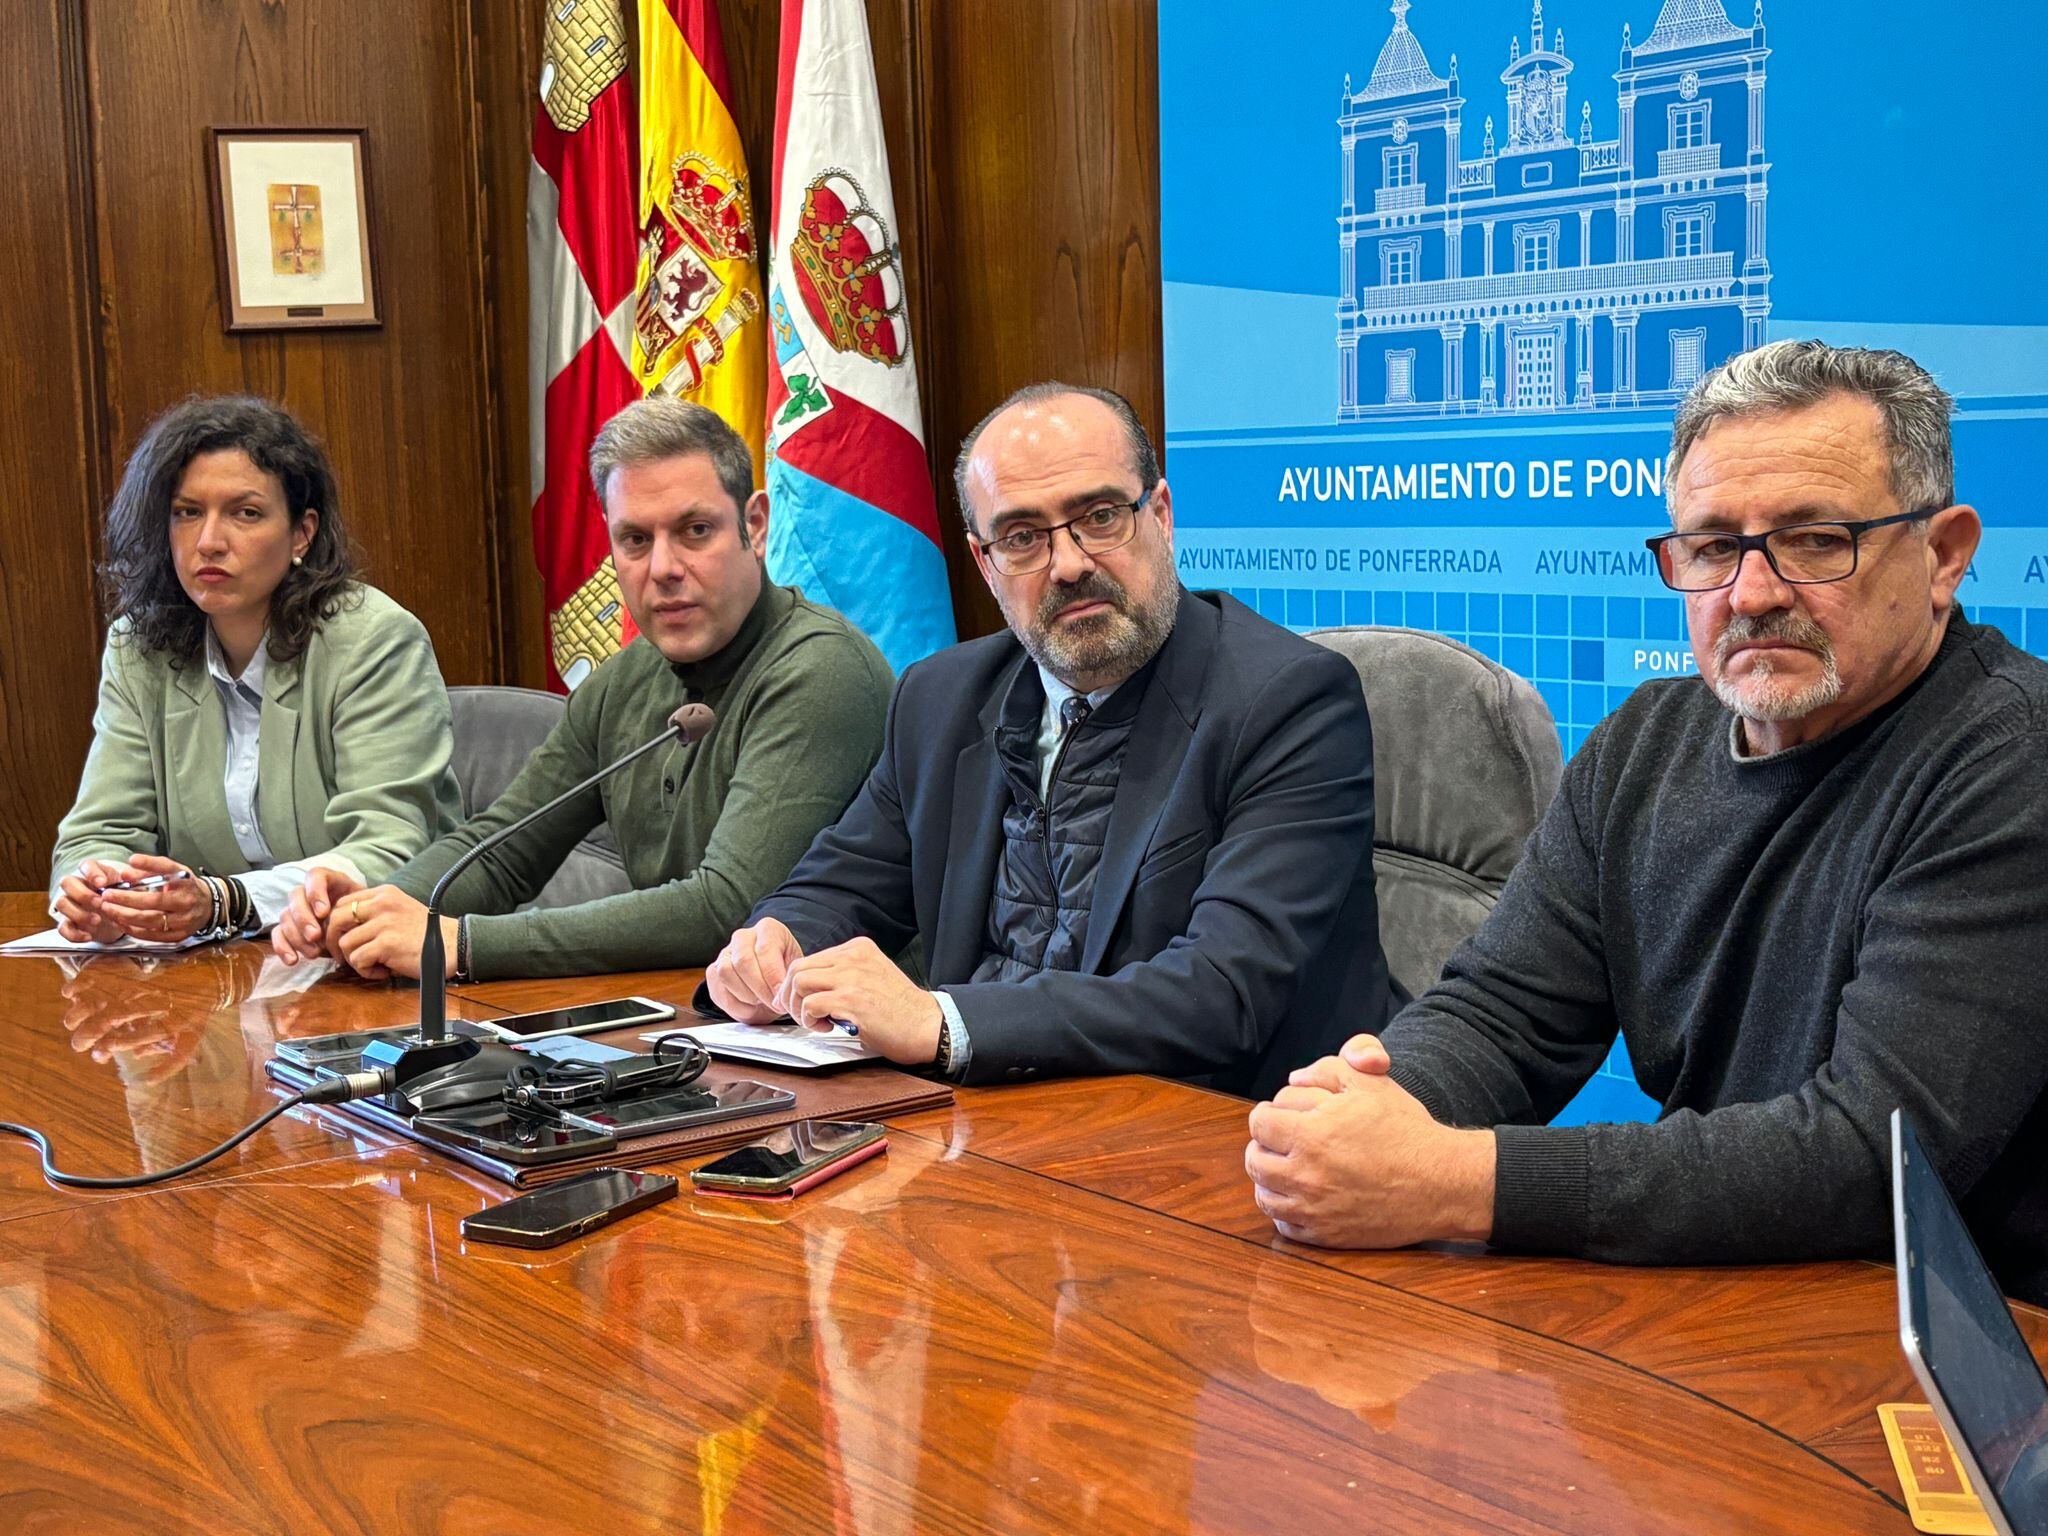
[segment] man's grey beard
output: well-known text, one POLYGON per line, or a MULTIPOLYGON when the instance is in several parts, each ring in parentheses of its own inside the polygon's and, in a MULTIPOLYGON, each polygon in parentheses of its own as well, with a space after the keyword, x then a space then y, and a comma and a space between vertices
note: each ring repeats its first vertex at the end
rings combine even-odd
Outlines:
POLYGON ((1832 645, 1825 631, 1809 617, 1785 609, 1759 616, 1735 615, 1715 642, 1713 690, 1725 707, 1744 719, 1774 722, 1796 720, 1836 702, 1843 689, 1832 645), (1823 669, 1820 678, 1795 691, 1776 677, 1776 666, 1766 654, 1751 659, 1746 683, 1739 685, 1728 680, 1725 671, 1735 649, 1741 645, 1764 640, 1782 640, 1814 650, 1823 669))
POLYGON ((1178 607, 1178 583, 1171 579, 1160 582, 1157 597, 1150 606, 1135 604, 1124 585, 1098 568, 1069 586, 1050 585, 1027 623, 1005 602, 1001 604, 1012 629, 1032 659, 1063 682, 1104 686, 1132 675, 1158 652, 1172 631, 1178 607), (1109 604, 1108 610, 1069 626, 1055 628, 1053 621, 1063 609, 1090 600, 1109 604))

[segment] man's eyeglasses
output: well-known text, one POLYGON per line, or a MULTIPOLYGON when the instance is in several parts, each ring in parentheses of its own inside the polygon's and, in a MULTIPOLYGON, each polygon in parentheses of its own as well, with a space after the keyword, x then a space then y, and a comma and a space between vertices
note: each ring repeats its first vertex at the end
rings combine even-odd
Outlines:
POLYGON ((1816 522, 1787 525, 1757 535, 1728 532, 1679 532, 1646 539, 1644 544, 1656 557, 1659 575, 1667 587, 1684 593, 1717 590, 1734 585, 1746 554, 1759 550, 1781 581, 1796 584, 1820 584, 1844 580, 1857 570, 1861 536, 1875 529, 1926 519, 1943 509, 1932 507, 1861 522, 1816 522))
POLYGON ((1035 573, 1051 565, 1054 535, 1066 529, 1080 550, 1091 557, 1105 554, 1128 544, 1135 535, 1138 511, 1149 498, 1149 490, 1134 501, 1099 504, 1060 524, 1018 528, 989 540, 973 539, 1001 574, 1014 576, 1035 573))

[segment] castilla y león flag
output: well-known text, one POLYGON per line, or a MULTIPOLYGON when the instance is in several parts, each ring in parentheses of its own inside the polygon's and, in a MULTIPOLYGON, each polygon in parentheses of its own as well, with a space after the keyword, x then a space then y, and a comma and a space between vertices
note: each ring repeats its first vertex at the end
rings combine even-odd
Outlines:
POLYGON ((604 421, 642 392, 630 366, 636 266, 636 143, 624 0, 549 0, 544 9, 543 65, 528 188, 529 346, 534 543, 548 610, 551 671, 571 689, 631 636, 611 559, 603 515, 588 480, 586 462, 590 441, 604 421))
POLYGON ((929 463, 925 455, 895 213, 863 0, 783 0, 769 266, 774 361, 767 380, 769 573, 844 613, 873 639, 897 671, 955 639, 929 463))

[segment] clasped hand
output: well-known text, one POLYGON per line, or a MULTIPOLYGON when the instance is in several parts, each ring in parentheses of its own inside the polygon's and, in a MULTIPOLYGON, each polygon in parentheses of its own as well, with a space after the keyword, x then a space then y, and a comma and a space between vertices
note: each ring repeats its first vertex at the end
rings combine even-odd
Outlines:
MULTIPOLYGON (((271 931, 274 952, 288 965, 325 955, 340 960, 366 978, 375 980, 398 976, 418 979, 420 951, 426 932, 426 905, 389 884, 369 889, 345 872, 316 866, 290 898, 287 910, 271 931)), ((445 975, 452 977, 455 968, 458 920, 441 917, 445 975)))
POLYGON ((1484 1239, 1491 1233, 1495 1150, 1491 1131, 1458 1129, 1437 1123, 1420 1102, 1389 1077, 1390 1060, 1376 1036, 1360 1035, 1347 1042, 1341 1053, 1295 1071, 1274 1099, 1252 1110, 1246 1160, 1257 1203, 1283 1237, 1331 1248, 1393 1248, 1436 1239, 1484 1239))
POLYGON ((785 924, 771 917, 736 932, 705 972, 711 999, 731 1017, 745 1023, 767 1024, 785 1016, 817 1031, 850 1025, 871 1049, 902 1065, 925 1065, 936 1057, 942 1018, 936 997, 913 982, 869 939, 863 936, 807 956, 785 924))
POLYGON ((178 943, 198 932, 212 917, 213 901, 208 886, 177 861, 151 853, 132 853, 123 861, 86 860, 74 874, 62 878, 53 910, 60 936, 73 943, 113 944, 124 937, 162 943, 178 943), (108 889, 115 884, 174 874, 183 876, 154 890, 108 889))

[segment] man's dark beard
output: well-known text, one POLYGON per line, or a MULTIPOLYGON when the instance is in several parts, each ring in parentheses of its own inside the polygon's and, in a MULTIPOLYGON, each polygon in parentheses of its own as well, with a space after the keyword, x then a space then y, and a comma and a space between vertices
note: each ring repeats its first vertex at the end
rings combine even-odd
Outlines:
POLYGON ((1177 583, 1162 583, 1162 602, 1150 611, 1134 603, 1126 586, 1098 568, 1070 584, 1052 584, 1039 603, 1029 626, 1011 625, 1033 660, 1064 681, 1127 677, 1152 658, 1171 632, 1178 602, 1177 583), (1055 630, 1054 622, 1065 609, 1087 602, 1103 602, 1109 610, 1080 621, 1078 626, 1055 630))

